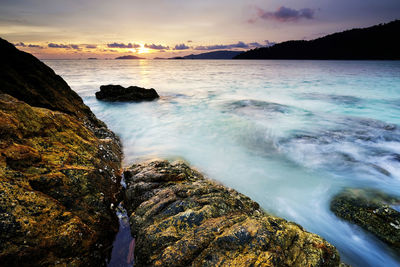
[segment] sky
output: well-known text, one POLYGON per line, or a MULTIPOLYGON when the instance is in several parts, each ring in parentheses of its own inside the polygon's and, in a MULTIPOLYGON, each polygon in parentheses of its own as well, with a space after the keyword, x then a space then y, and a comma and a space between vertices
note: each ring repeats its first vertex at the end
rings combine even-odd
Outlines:
POLYGON ((42 59, 59 58, 113 58, 123 55, 134 55, 146 58, 161 57, 165 58, 221 50, 246 50, 288 40, 303 39, 314 39, 328 34, 353 28, 365 27, 400 19, 400 0, 289 0, 283 1, 271 0, 92 0, 0 0, 0 37, 14 43, 19 49, 29 52, 42 59))

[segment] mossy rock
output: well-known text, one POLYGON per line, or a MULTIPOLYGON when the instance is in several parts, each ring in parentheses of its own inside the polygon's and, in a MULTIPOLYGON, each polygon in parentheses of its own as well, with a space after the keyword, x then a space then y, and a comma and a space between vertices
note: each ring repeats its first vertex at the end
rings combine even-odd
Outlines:
POLYGON ((119 175, 121 151, 117 141, 109 139, 99 139, 74 116, 42 108, 33 107, 8 95, 0 95, 0 113, 6 120, 7 125, 2 124, 5 120, 0 120, 0 127, 4 134, 0 141, 0 262, 9 266, 40 265, 53 265, 62 264, 80 266, 104 264, 104 247, 110 246, 114 235, 118 228, 118 222, 110 205, 116 202, 115 194, 119 191, 119 175))
POLYGON ((120 188, 121 146, 119 139, 99 121, 76 93, 72 91, 62 78, 58 76, 48 67, 30 54, 20 51, 4 40, 0 39, 0 133, 0 266, 104 266, 115 234, 118 229, 118 220, 112 208, 120 188))
POLYGON ((377 190, 367 189, 346 189, 334 197, 331 202, 330 208, 337 216, 361 227, 376 236, 395 250, 400 255, 400 212, 392 208, 390 205, 400 205, 400 198, 393 196, 391 196, 377 190))
POLYGON ((201 174, 182 162, 171 163, 167 161, 156 160, 134 165, 124 172, 127 185, 125 196, 125 202, 130 218, 131 230, 136 240, 135 255, 136 266, 339 266, 340 260, 337 249, 319 236, 306 231, 299 225, 268 214, 261 210, 258 204, 242 194, 234 190, 207 179, 201 174))

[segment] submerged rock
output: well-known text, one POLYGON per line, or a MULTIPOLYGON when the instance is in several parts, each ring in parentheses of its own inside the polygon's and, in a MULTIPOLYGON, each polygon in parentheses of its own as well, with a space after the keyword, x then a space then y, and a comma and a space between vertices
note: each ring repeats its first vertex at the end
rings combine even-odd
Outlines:
POLYGON ((118 229, 118 221, 111 207, 115 201, 119 188, 121 153, 120 141, 83 103, 79 96, 70 89, 66 83, 49 68, 31 55, 20 51, 4 40, 0 40, 0 51, 2 55, 0 78, 0 266, 104 266, 107 255, 107 247, 111 246, 115 234, 118 229))
POLYGON ((159 96, 156 91, 152 87, 151 89, 147 89, 135 86, 131 86, 126 88, 119 85, 102 85, 99 92, 96 92, 96 98, 100 100, 113 101, 129 102, 130 101, 150 101, 159 98, 159 96))
POLYGON ((390 207, 390 205, 396 205, 400 204, 400 198, 390 196, 376 190, 354 189, 347 189, 334 197, 330 206, 331 210, 339 217, 357 225, 370 232, 386 243, 399 253, 400 253, 400 212, 390 207))
POLYGON ((285 105, 272 102, 263 101, 257 100, 253 100, 249 99, 247 100, 243 100, 235 101, 231 103, 230 103, 226 106, 234 110, 238 110, 248 108, 258 110, 275 113, 287 113, 291 111, 291 107, 285 105))
POLYGON ((131 230, 136 239, 135 256, 135 262, 137 266, 262 266, 338 266, 340 261, 336 248, 317 235, 307 232, 299 225, 271 215, 264 213, 256 202, 232 189, 223 186, 205 178, 198 172, 181 162, 170 163, 156 160, 134 165, 124 172, 127 185, 125 196, 125 201, 130 217, 131 230))

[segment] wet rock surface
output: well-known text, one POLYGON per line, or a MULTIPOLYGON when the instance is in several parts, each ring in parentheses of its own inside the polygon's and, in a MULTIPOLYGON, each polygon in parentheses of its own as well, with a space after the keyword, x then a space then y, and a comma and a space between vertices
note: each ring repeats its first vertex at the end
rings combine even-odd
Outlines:
POLYGON ((116 195, 119 190, 121 151, 120 141, 90 110, 59 76, 55 75, 53 71, 31 55, 20 51, 4 40, 0 40, 0 49, 2 56, 0 76, 0 266, 102 266, 118 227, 118 220, 110 206, 116 202, 116 195))
POLYGON ((119 85, 103 85, 100 87, 100 91, 95 94, 97 99, 102 100, 114 102, 118 101, 121 102, 128 102, 133 101, 131 102, 144 101, 150 101, 159 98, 159 96, 154 88, 148 89, 143 88, 136 86, 131 86, 126 88, 119 85))
POLYGON ((330 208, 337 216, 359 226, 373 234, 390 246, 400 255, 400 212, 392 208, 390 205, 400 205, 400 198, 387 195, 379 191, 367 189, 345 189, 344 191, 335 196, 331 202, 330 208))
POLYGON ((155 160, 134 165, 124 172, 127 185, 125 196, 125 203, 129 214, 132 233, 136 239, 135 256, 135 262, 137 266, 262 266, 338 266, 340 261, 337 249, 317 235, 307 232, 298 225, 280 218, 269 215, 262 211, 257 203, 232 189, 223 186, 205 178, 198 172, 182 162, 169 163, 168 161, 155 160))

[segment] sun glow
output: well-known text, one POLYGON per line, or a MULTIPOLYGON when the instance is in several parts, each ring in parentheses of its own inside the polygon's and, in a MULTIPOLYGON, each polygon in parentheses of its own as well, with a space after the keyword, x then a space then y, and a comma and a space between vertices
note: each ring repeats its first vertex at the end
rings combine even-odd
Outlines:
POLYGON ((151 53, 151 49, 147 48, 142 44, 141 45, 141 46, 137 48, 133 49, 130 50, 133 52, 139 54, 151 53))

